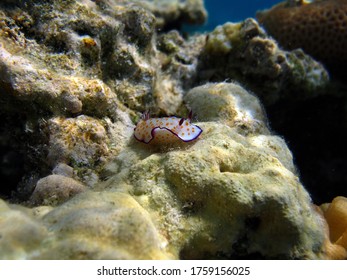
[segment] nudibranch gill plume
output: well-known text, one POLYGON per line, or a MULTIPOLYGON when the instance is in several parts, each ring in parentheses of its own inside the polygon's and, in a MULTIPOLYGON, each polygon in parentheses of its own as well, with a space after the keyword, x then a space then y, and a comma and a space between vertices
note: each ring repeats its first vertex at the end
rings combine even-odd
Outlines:
POLYGON ((140 122, 139 121, 134 129, 134 137, 139 141, 148 144, 154 140, 158 143, 162 144, 175 142, 178 141, 189 142, 197 139, 203 130, 199 126, 191 124, 192 112, 190 112, 187 118, 170 117, 156 118, 150 118, 149 113, 147 112, 142 115, 140 122))

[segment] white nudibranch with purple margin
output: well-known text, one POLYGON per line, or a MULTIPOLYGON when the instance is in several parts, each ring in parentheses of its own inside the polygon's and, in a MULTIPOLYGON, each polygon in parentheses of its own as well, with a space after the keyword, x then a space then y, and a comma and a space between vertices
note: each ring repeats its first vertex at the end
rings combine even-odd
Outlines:
POLYGON ((189 142, 197 139, 203 130, 199 126, 191 124, 192 112, 191 110, 187 118, 170 117, 156 118, 150 118, 148 111, 144 113, 134 129, 134 137, 139 141, 148 144, 152 141, 155 140, 156 143, 162 143, 162 144, 175 142, 178 140, 185 142, 189 142))

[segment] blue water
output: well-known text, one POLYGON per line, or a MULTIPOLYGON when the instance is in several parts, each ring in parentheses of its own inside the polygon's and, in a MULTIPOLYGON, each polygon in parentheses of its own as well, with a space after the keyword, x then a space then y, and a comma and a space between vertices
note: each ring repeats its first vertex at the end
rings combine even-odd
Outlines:
POLYGON ((187 27, 192 31, 209 31, 213 30, 217 26, 223 24, 226 22, 238 22, 243 20, 249 17, 255 17, 256 11, 269 8, 278 3, 283 1, 277 0, 204 0, 206 8, 208 12, 208 21, 203 26, 197 27, 187 27))

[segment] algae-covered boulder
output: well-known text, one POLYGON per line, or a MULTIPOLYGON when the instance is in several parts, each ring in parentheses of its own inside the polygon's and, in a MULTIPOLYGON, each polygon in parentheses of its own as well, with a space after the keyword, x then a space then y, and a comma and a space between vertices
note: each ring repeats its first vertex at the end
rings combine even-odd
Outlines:
POLYGON ((232 83, 221 83, 217 84, 206 84, 206 85, 194 88, 185 95, 184 100, 193 111, 199 121, 213 121, 222 122, 232 127, 238 127, 240 133, 245 133, 268 134, 270 133, 267 127, 266 118, 263 111, 263 108, 258 98, 252 95, 239 85, 232 83))
POLYGON ((11 207, 2 200, 0 198, 0 259, 27 259, 29 254, 37 249, 41 244, 44 238, 47 237, 48 231, 39 221, 35 220, 34 216, 29 214, 29 210, 25 211, 24 208, 18 207, 11 207))
MULTIPOLYGON (((247 257, 272 258, 318 258, 322 252, 323 234, 320 218, 312 208, 309 196, 301 184, 293 166, 291 154, 283 140, 279 137, 267 134, 259 134, 259 130, 250 131, 245 126, 244 133, 240 133, 242 126, 233 125, 232 118, 247 111, 254 121, 262 123, 259 127, 267 126, 263 123, 264 117, 256 100, 250 101, 254 97, 236 85, 224 83, 207 85, 193 89, 189 94, 189 104, 193 107, 203 101, 208 101, 214 98, 225 101, 223 109, 234 113, 226 123, 222 113, 219 121, 208 121, 197 123, 204 131, 196 142, 186 147, 154 153, 152 149, 144 144, 134 143, 120 155, 110 167, 116 173, 102 186, 133 194, 138 201, 152 216, 159 231, 167 239, 167 250, 178 258, 222 258, 247 257)), ((213 102, 206 118, 215 118, 221 108, 213 102)), ((197 116, 206 112, 203 106, 200 112, 197 105, 197 116)))
POLYGON ((231 23, 229 22, 215 28, 207 37, 205 46, 201 56, 199 68, 200 72, 200 77, 214 81, 222 82, 226 79, 231 79, 236 80, 245 84, 257 94, 266 105, 271 105, 281 100, 300 100, 315 97, 320 90, 324 89, 329 80, 329 76, 323 65, 317 62, 301 50, 297 49, 290 52, 284 50, 270 37, 265 32, 254 19, 250 18, 242 22, 238 23, 231 23))
POLYGON ((46 245, 40 248, 37 254, 30 256, 31 258, 46 259, 160 259, 164 259, 169 258, 161 248, 161 242, 160 237, 148 214, 131 196, 125 194, 108 192, 98 193, 89 192, 78 196, 47 214, 43 218, 43 222, 51 233, 52 235, 47 241, 46 245))
POLYGON ((82 192, 86 190, 85 186, 72 178, 67 177, 60 175, 53 174, 43 178, 39 180, 31 197, 30 200, 33 204, 40 205, 48 205, 55 206, 64 202, 68 200, 77 194, 82 192))
MULTIPOLYGON (((16 213, 30 217, 28 224, 35 224, 44 239, 21 253, 23 258, 34 259, 144 259, 267 258, 308 259, 323 258, 325 234, 322 219, 312 207, 309 195, 301 185, 292 161, 292 156, 285 143, 280 137, 271 135, 266 125, 264 116, 259 100, 238 85, 228 83, 210 84, 192 89, 186 96, 186 103, 193 108, 202 121, 197 123, 204 131, 196 141, 179 145, 157 147, 138 142, 134 138, 104 170, 103 177, 108 178, 104 183, 94 186, 97 190, 84 192, 53 208, 18 208, 16 213), (204 102, 210 102, 212 106, 209 111, 203 106, 204 102)), ((8 231, 18 238, 24 238, 20 228, 10 226, 11 219, 2 219, 2 236, 10 236, 8 231)), ((18 253, 14 247, 14 256, 4 251, 1 258, 14 258, 18 253)), ((46 188, 51 195, 57 190, 46 188)), ((40 181, 38 185, 46 185, 40 181)))
POLYGON ((87 192, 75 197, 68 202, 55 209, 39 207, 31 210, 23 208, 12 209, 4 202, 0 200, 0 242, 1 246, 0 259, 125 259, 166 259, 170 258, 161 247, 162 241, 147 212, 129 195, 113 192, 105 192, 101 193, 87 192))

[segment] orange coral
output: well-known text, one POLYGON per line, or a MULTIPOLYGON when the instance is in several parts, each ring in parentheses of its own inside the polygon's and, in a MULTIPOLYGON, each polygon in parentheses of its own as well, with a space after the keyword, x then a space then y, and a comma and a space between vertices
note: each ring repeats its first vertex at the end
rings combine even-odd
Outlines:
POLYGON ((326 229, 327 237, 325 246, 327 258, 332 259, 347 259, 347 197, 338 196, 329 204, 324 204, 320 206, 320 212, 324 217, 327 223, 326 229))
POLYGON ((347 63, 347 0, 317 0, 310 3, 302 1, 287 1, 276 5, 271 9, 257 13, 257 18, 271 36, 273 36, 284 48, 291 49, 301 48, 307 53, 329 66, 340 66, 347 63))

